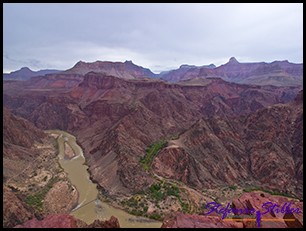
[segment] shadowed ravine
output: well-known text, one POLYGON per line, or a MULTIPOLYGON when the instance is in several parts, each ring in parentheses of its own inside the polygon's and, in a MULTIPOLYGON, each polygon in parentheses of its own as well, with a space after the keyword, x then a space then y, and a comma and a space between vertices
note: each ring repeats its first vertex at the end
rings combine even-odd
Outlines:
POLYGON ((143 218, 139 219, 135 216, 131 215, 120 209, 115 208, 97 199, 98 191, 96 185, 90 180, 88 171, 87 170, 88 167, 84 164, 85 160, 82 149, 80 147, 76 142, 76 138, 70 134, 66 132, 58 130, 50 130, 46 132, 54 135, 57 139, 59 151, 59 162, 61 166, 68 175, 68 177, 79 193, 78 205, 74 208, 70 214, 88 223, 92 223, 96 219, 105 220, 110 218, 112 215, 118 218, 121 227, 160 227, 162 222, 147 220, 147 218, 143 218), (65 142, 71 147, 75 155, 72 159, 65 158, 65 142))

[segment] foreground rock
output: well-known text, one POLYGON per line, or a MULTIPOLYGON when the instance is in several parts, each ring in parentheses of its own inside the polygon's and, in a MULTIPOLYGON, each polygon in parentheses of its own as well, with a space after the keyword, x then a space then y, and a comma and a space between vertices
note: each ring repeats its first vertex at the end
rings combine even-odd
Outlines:
MULTIPOLYGON (((191 214, 176 213, 172 218, 165 219, 162 225, 162 228, 225 228, 229 227, 236 228, 257 228, 258 226, 256 219, 256 213, 252 215, 245 214, 248 210, 254 209, 261 212, 260 228, 303 228, 303 202, 298 200, 282 196, 272 195, 264 192, 256 191, 242 194, 241 196, 232 200, 231 204, 231 208, 243 211, 242 213, 238 214, 237 212, 233 213, 227 211, 226 220, 222 219, 223 213, 220 214, 215 212, 209 213, 208 209, 204 211, 201 215, 195 214, 191 215, 191 214), (284 205, 284 210, 290 202, 290 210, 294 209, 294 213, 282 212, 280 211, 284 205), (273 210, 269 205, 262 206, 270 201, 272 206, 276 205, 273 210), (264 214, 268 207, 270 208, 268 213, 264 214), (297 214, 297 207, 301 213, 297 214), (231 218, 236 220, 230 220, 231 218)), ((226 203, 217 208, 218 212, 223 208, 226 208, 226 203)))
POLYGON ((118 219, 112 216, 109 220, 103 221, 95 220, 92 224, 88 225, 84 222, 78 219, 77 219, 70 215, 66 214, 52 214, 54 215, 49 215, 42 220, 40 221, 35 218, 28 221, 21 225, 18 225, 14 227, 17 228, 120 228, 120 227, 118 219))
MULTIPOLYGON (((298 207, 300 211, 303 211, 303 202, 294 199, 281 196, 271 195, 267 193, 256 191, 253 192, 245 193, 238 198, 232 201, 232 207, 239 209, 250 209, 254 208, 257 212, 259 210, 263 213, 265 212, 267 207, 263 208, 262 207, 264 203, 271 202, 272 205, 277 204, 280 211, 283 206, 286 202, 285 208, 291 201, 290 209, 295 209, 295 211, 298 207)), ((280 219, 276 221, 261 221, 260 227, 265 228, 288 228, 286 227, 295 228, 299 228, 303 227, 303 213, 298 214, 293 211, 293 214, 283 213, 275 209, 270 209, 268 213, 262 215, 262 219, 280 219), (285 221, 281 219, 295 219, 295 221, 285 221)), ((243 221, 244 226, 248 228, 253 227, 257 227, 256 221, 243 221)))
POLYGON ((161 227, 162 228, 243 228, 243 224, 240 222, 226 221, 222 220, 222 218, 215 216, 192 215, 189 214, 177 213, 175 217, 170 219, 166 219, 163 223, 161 227))

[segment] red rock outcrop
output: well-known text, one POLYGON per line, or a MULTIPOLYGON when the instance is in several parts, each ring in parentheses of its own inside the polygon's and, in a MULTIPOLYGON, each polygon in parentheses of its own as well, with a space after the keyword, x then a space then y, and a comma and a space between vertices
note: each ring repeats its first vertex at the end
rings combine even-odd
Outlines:
POLYGON ((88 225, 84 222, 70 215, 66 214, 51 214, 47 216, 42 220, 38 220, 35 218, 28 221, 20 225, 15 226, 15 228, 120 228, 119 222, 118 219, 112 216, 109 220, 103 221, 101 221, 95 220, 92 224, 88 225))
POLYGON ((44 199, 44 203, 45 213, 48 214, 60 214, 69 213, 78 203, 78 193, 76 189, 69 183, 65 181, 61 181, 54 184, 52 188, 49 190, 44 199))
POLYGON ((30 211, 30 210, 25 203, 20 200, 9 188, 5 187, 3 189, 3 227, 5 228, 9 227, 13 227, 30 219, 34 216, 33 212, 30 211))
POLYGON ((191 214, 176 213, 178 214, 175 214, 174 218, 167 219, 163 221, 161 228, 243 228, 243 226, 242 222, 228 221, 226 221, 222 220, 222 218, 215 216, 192 215, 191 214))
POLYGON ((46 136, 41 130, 36 128, 33 124, 26 120, 22 118, 14 116, 10 111, 8 108, 4 107, 3 110, 3 138, 4 142, 13 144, 29 148, 33 145, 34 141, 40 141, 46 136))
MULTIPOLYGON (((303 212, 303 202, 289 198, 281 196, 271 195, 267 193, 263 192, 254 191, 254 192, 245 193, 238 198, 234 199, 232 202, 233 207, 237 209, 251 209, 253 208, 257 211, 261 211, 262 214, 268 210, 271 211, 261 216, 262 219, 278 219, 278 221, 271 220, 267 221, 262 220, 259 227, 266 228, 285 228, 290 227, 299 228, 303 227, 303 213, 298 213, 296 213, 297 209, 302 212, 303 212), (295 212, 291 213, 283 212, 281 210, 284 205, 284 209, 290 204, 290 209, 294 209, 295 212), (281 219, 295 219, 295 221, 286 221, 281 219), (264 203, 270 203, 268 204, 263 207, 264 203), (277 206, 273 209, 271 207, 275 205, 277 206)), ((254 221, 243 221, 245 227, 256 227, 259 225, 254 221)), ((246 218, 248 216, 240 216, 246 218)))
POLYGON ((302 197, 303 174, 302 133, 303 122, 302 117, 303 113, 302 104, 298 104, 294 102, 289 104, 280 104, 259 110, 245 118, 228 119, 215 117, 210 119, 201 119, 192 126, 185 132, 181 134, 179 139, 174 141, 174 145, 170 145, 159 152, 153 162, 152 167, 157 174, 164 177, 181 181, 199 189, 206 188, 213 188, 224 183, 231 185, 243 181, 252 182, 253 185, 260 185, 267 189, 285 192, 295 196, 302 197))
MULTIPOLYGON (((170 218, 167 218, 163 221, 162 228, 257 228, 258 226, 256 219, 256 212, 260 211, 262 215, 260 216, 261 220, 259 224, 261 228, 303 228, 303 202, 282 196, 271 195, 264 192, 255 191, 253 192, 245 193, 238 198, 233 199, 231 203, 233 208, 235 213, 227 211, 226 220, 222 219, 223 213, 218 213, 214 212, 206 215, 204 215, 210 211, 206 210, 202 215, 194 214, 189 214, 177 213, 170 218), (287 205, 290 209, 294 209, 293 213, 280 212, 284 205, 284 212, 287 205), (250 212, 251 208, 255 210, 255 214, 252 215, 244 214, 246 210, 250 212), (231 220, 234 213, 236 215, 235 220, 231 220), (244 212, 240 212, 237 216, 236 210, 244 212), (269 212, 265 214, 262 214, 267 211, 269 207, 269 212), (270 207, 275 205, 274 210, 270 207), (283 220, 285 219, 291 219, 289 220, 283 220)), ((222 205, 216 210, 220 211, 228 205, 222 205)))
POLYGON ((99 220, 96 220, 92 223, 84 227, 89 228, 120 228, 120 226, 119 222, 117 218, 113 216, 110 216, 112 217, 108 220, 103 221, 99 220))

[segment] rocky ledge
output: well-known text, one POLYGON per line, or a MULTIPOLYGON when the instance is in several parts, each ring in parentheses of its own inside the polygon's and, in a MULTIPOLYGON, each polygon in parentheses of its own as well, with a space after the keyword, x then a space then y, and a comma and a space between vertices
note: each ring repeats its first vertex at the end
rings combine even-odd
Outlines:
POLYGON ((35 218, 31 219, 24 223, 25 224, 15 226, 15 228, 120 228, 119 222, 118 219, 112 216, 109 220, 104 221, 96 220, 91 224, 88 225, 84 222, 70 215, 66 214, 51 214, 47 216, 42 220, 38 220, 35 218))
POLYGON ((258 226, 256 220, 250 220, 250 218, 255 218, 256 214, 250 215, 240 211, 249 211, 253 209, 261 212, 260 228, 303 228, 303 202, 296 199, 275 195, 271 195, 267 193, 259 191, 255 191, 253 192, 248 192, 243 194, 238 198, 233 199, 230 203, 231 208, 236 209, 234 214, 227 212, 226 218, 233 218, 236 220, 228 220, 222 219, 223 213, 227 205, 222 204, 217 209, 219 213, 213 212, 209 213, 210 209, 200 214, 185 214, 178 212, 172 217, 164 220, 161 228, 230 228, 228 227, 237 228, 257 228, 258 226), (241 214, 237 214, 238 209, 241 214), (300 213, 296 211, 299 209, 300 213), (285 212, 290 210, 292 212, 285 212), (269 212, 265 213, 268 209, 269 212))

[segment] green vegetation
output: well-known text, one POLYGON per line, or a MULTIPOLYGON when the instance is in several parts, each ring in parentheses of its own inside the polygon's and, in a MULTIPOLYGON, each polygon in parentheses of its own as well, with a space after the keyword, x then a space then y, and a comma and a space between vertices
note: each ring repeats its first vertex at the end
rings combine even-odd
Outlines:
MULTIPOLYGON (((175 196, 178 200, 182 208, 182 210, 184 213, 188 213, 189 209, 188 203, 183 202, 180 196, 180 192, 179 188, 175 185, 167 183, 159 184, 161 183, 154 183, 156 184, 152 184, 149 189, 149 197, 150 197, 157 202, 164 200, 167 196, 175 196)), ((158 207, 157 203, 156 206, 158 207)))
POLYGON ((146 216, 146 213, 148 209, 148 205, 139 198, 138 197, 140 196, 134 196, 126 200, 121 202, 123 205, 128 207, 128 212, 134 215, 139 216, 146 216))
POLYGON ((255 187, 249 187, 242 190, 245 192, 249 192, 254 191, 261 190, 261 188, 257 186, 253 186, 255 187))
POLYGON ((189 209, 187 208, 189 208, 188 204, 183 202, 179 196, 178 199, 182 208, 182 210, 184 213, 188 213, 189 209))
POLYGON ((179 188, 175 185, 167 183, 155 183, 150 186, 148 196, 156 201, 160 201, 163 200, 168 196, 174 196, 178 198, 180 197, 180 192, 179 188))
POLYGON ((159 211, 159 213, 155 212, 152 214, 147 214, 148 208, 148 201, 154 203, 155 207, 162 211, 166 208, 162 203, 167 197, 172 196, 176 197, 181 206, 184 213, 189 213, 189 204, 183 201, 180 195, 180 189, 176 185, 168 183, 162 181, 152 184, 146 191, 140 191, 140 194, 135 195, 126 200, 122 201, 122 205, 126 207, 127 211, 132 214, 138 216, 143 216, 151 218, 151 219, 160 220, 165 216, 159 211))
POLYGON ((54 183, 58 181, 58 178, 52 178, 45 187, 41 188, 43 189, 38 192, 33 194, 28 195, 25 199, 25 202, 29 205, 42 212, 43 200, 48 192, 52 187, 54 183))
POLYGON ((169 196, 173 195, 171 196, 179 197, 179 189, 178 187, 174 185, 170 185, 170 186, 166 188, 167 192, 167 195, 169 196))
POLYGON ((153 159, 160 150, 166 146, 167 142, 166 140, 161 140, 152 144, 148 147, 146 149, 146 154, 142 159, 141 157, 140 163, 143 167, 145 170, 149 170, 153 159))
POLYGON ((238 189, 237 188, 237 186, 236 185, 233 185, 229 186, 229 189, 234 190, 238 189))
POLYGON ((162 222, 162 215, 157 213, 153 213, 149 215, 149 218, 152 219, 157 220, 161 220, 162 222))
POLYGON ((132 197, 123 203, 126 203, 124 204, 130 207, 137 207, 138 205, 138 200, 134 197, 132 197))
POLYGON ((276 191, 277 190, 273 191, 265 189, 262 188, 258 186, 253 186, 255 187, 251 187, 243 189, 244 192, 258 191, 262 191, 268 193, 272 195, 278 195, 287 197, 291 198, 295 198, 295 197, 291 195, 284 192, 276 191))
POLYGON ((161 189, 161 187, 159 183, 155 183, 157 184, 152 184, 149 189, 150 191, 150 195, 155 201, 159 201, 164 200, 166 195, 165 194, 161 189))

